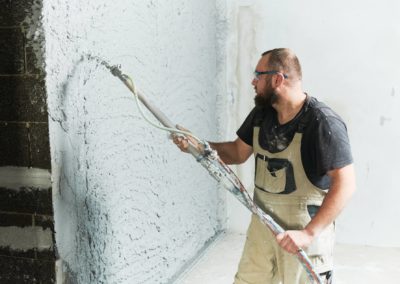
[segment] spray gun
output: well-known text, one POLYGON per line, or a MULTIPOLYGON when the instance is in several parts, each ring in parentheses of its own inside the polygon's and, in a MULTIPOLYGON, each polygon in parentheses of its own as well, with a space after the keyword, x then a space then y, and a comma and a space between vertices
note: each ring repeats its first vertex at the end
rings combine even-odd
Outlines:
MULTIPOLYGON (((88 58, 97 61, 104 66, 115 76, 119 78, 130 91, 134 94, 138 108, 144 119, 154 126, 160 129, 165 130, 175 135, 180 136, 185 138, 189 136, 193 138, 199 143, 200 147, 196 147, 189 139, 189 146, 188 150, 194 157, 209 173, 217 181, 226 189, 230 192, 247 208, 261 220, 272 232, 275 236, 285 231, 275 220, 256 205, 237 176, 219 157, 217 152, 211 148, 208 142, 198 138, 189 132, 177 129, 173 123, 154 105, 149 102, 136 88, 132 79, 127 75, 122 73, 119 66, 111 65, 100 58, 89 55, 88 58), (159 126, 147 118, 141 109, 139 101, 152 113, 163 126, 159 126)), ((315 271, 311 262, 304 250, 300 248, 297 251, 296 256, 306 271, 311 283, 324 284, 320 277, 315 271)))

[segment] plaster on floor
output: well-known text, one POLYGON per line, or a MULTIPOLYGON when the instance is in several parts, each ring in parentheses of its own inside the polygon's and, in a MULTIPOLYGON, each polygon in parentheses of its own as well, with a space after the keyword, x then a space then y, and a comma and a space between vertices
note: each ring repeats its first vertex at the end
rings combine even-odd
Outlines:
MULTIPOLYGON (((400 283, 400 248, 384 248, 337 244, 335 254, 335 284, 374 284, 378 283, 391 284, 395 284, 400 283)), ((207 250, 199 261, 177 281, 177 284, 232 284, 246 235, 240 234, 229 233, 222 236, 207 250)))

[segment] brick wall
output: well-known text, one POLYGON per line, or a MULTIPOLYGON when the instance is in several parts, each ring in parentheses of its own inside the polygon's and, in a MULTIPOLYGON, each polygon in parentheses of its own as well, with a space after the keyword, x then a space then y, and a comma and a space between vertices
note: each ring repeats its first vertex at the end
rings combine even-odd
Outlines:
POLYGON ((33 7, 40 7, 38 0, 0 0, 0 283, 55 283, 55 260, 54 233, 50 171, 50 159, 48 125, 44 72, 38 61, 37 51, 34 51, 27 33, 32 23, 25 19, 33 17, 33 7))

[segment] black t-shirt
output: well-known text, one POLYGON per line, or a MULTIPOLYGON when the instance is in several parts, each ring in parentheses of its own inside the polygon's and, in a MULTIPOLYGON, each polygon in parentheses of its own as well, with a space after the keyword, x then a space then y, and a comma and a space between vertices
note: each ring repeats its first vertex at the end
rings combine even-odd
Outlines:
POLYGON ((250 113, 242 125, 237 132, 238 137, 248 145, 253 146, 253 131, 254 127, 260 127, 259 138, 259 145, 264 149, 272 153, 279 152, 283 150, 289 145, 293 138, 295 133, 299 132, 303 134, 301 142, 301 154, 303 166, 306 174, 310 181, 319 188, 326 189, 330 187, 330 178, 326 174, 329 170, 340 168, 350 164, 353 162, 349 140, 346 126, 342 119, 330 108, 315 98, 307 95, 306 100, 302 108, 296 116, 292 120, 287 123, 280 125, 277 118, 277 114, 274 108, 270 107, 255 107, 250 113))

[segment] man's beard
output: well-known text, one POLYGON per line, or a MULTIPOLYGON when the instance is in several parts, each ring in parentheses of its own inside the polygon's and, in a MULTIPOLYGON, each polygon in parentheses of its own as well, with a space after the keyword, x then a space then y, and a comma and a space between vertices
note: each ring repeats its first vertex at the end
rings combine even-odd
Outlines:
POLYGON ((255 105, 258 107, 270 107, 276 102, 278 97, 274 91, 270 91, 261 95, 262 94, 257 94, 254 98, 255 105))

